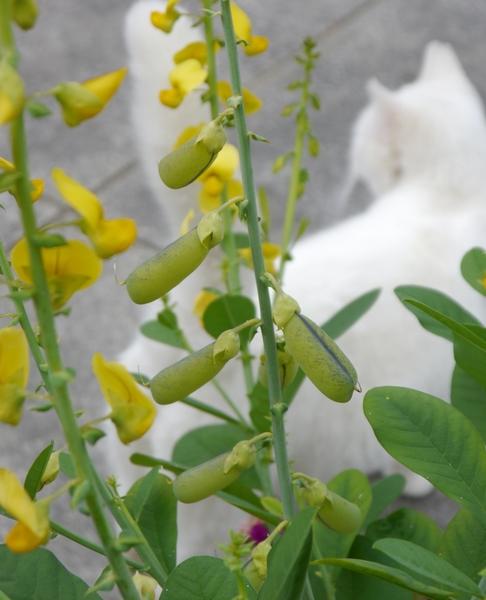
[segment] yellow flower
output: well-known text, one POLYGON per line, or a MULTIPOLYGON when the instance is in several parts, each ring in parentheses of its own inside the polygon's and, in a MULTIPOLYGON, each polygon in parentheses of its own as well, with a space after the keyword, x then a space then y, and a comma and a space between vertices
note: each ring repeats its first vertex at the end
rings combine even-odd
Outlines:
POLYGON ((62 82, 54 88, 53 94, 61 106, 63 117, 67 125, 72 126, 77 126, 83 121, 90 119, 100 113, 108 102, 116 92, 123 80, 127 72, 127 67, 91 79, 81 83, 75 82, 62 82))
POLYGON ((15 475, 2 467, 0 471, 0 506, 18 521, 6 537, 5 542, 8 548, 14 553, 27 553, 44 544, 48 541, 50 534, 48 514, 48 503, 42 501, 38 502, 32 501, 30 497, 15 475))
POLYGON ((21 419, 24 400, 28 394, 25 389, 28 383, 29 369, 29 358, 27 341, 23 330, 11 327, 0 330, 0 421, 13 426, 17 425, 21 419))
POLYGON ((24 86, 21 78, 15 69, 10 66, 5 58, 0 64, 0 126, 14 119, 22 112, 24 100, 24 86))
MULTIPOLYGON (((88 287, 96 281, 102 272, 102 262, 93 250, 83 243, 77 240, 69 240, 66 245, 48 248, 42 247, 41 254, 51 297, 51 301, 54 309, 58 309, 64 305, 75 292, 88 287)), ((26 239, 22 238, 14 247, 11 254, 11 262, 19 278, 27 284, 32 284, 32 272, 26 239)))
POLYGON ((146 575, 136 572, 132 579, 138 592, 140 596, 143 600, 154 600, 155 596, 155 590, 157 586, 157 582, 152 578, 146 575))
MULTIPOLYGON (((44 183, 42 179, 34 179, 29 181, 33 188, 31 192, 31 199, 33 203, 37 201, 42 194, 44 190, 44 183)), ((5 159, 0 157, 0 168, 5 173, 15 172, 15 166, 10 162, 5 159)), ((11 194, 13 191, 13 185, 12 190, 8 190, 11 194)))
POLYGON ((240 7, 233 3, 230 3, 232 18, 236 37, 245 40, 249 44, 243 46, 246 54, 250 56, 263 52, 268 48, 268 39, 261 36, 252 36, 251 33, 252 28, 250 19, 244 11, 240 7))
POLYGON ((233 182, 231 191, 228 189, 228 198, 240 195, 241 185, 234 194, 236 181, 231 179, 238 167, 239 163, 239 156, 236 147, 231 144, 227 143, 222 149, 215 160, 205 172, 196 180, 204 185, 203 186, 198 197, 198 205, 202 212, 207 213, 216 208, 221 204, 220 197, 225 182, 233 182))
MULTIPOLYGON (((261 108, 263 104, 261 100, 251 92, 247 89, 243 87, 242 91, 244 108, 246 113, 249 114, 257 112, 261 108)), ((224 81, 219 81, 217 84, 217 91, 218 95, 222 101, 226 106, 227 100, 233 95, 230 84, 224 81)))
POLYGON ((159 29, 167 33, 171 32, 174 24, 181 14, 173 7, 180 1, 178 0, 168 0, 165 13, 154 11, 151 14, 151 21, 154 26, 159 29))
POLYGON ((188 140, 200 133, 206 123, 202 122, 197 125, 192 125, 185 128, 179 136, 174 145, 173 149, 177 148, 188 140))
POLYGON ((200 62, 194 58, 190 58, 180 63, 170 72, 169 79, 172 88, 162 90, 159 95, 161 103, 171 108, 176 108, 188 94, 204 82, 207 77, 207 70, 202 67, 200 62))
POLYGON ((199 318, 200 325, 203 326, 203 317, 204 313, 210 304, 220 296, 212 292, 205 290, 201 290, 197 295, 194 301, 193 310, 194 314, 199 318))
POLYGON ((97 378, 105 398, 113 410, 110 417, 117 429, 121 442, 127 444, 143 436, 151 426, 156 415, 156 410, 154 405, 138 387, 133 378, 124 366, 115 362, 106 362, 100 353, 96 353, 93 357, 93 370, 97 378))
MULTIPOLYGON (((215 195, 208 192, 206 184, 200 191, 198 197, 198 206, 203 213, 207 213, 213 211, 221 205, 221 199, 219 194, 215 195)), ((243 188, 241 181, 235 179, 231 179, 226 182, 228 198, 230 199, 235 197, 244 195, 243 188)), ((236 212, 237 208, 233 205, 230 209, 236 212)), ((211 186, 214 182, 214 179, 211 183, 211 186)), ((213 188, 216 189, 216 184, 213 188)))
MULTIPOLYGON (((274 260, 281 254, 281 250, 279 246, 275 244, 267 242, 263 242, 262 245, 262 250, 264 258, 265 268, 266 271, 274 274, 276 273, 276 269, 274 264, 274 260)), ((242 248, 238 249, 238 253, 243 259, 248 267, 253 269, 253 265, 251 253, 251 249, 249 248, 242 248)))
POLYGON ((104 219, 103 207, 98 198, 86 188, 70 177, 60 168, 54 168, 51 174, 59 192, 66 202, 81 215, 82 219, 80 226, 82 230, 91 241, 98 256, 105 259, 109 258, 115 254, 123 252, 134 243, 137 235, 136 223, 133 219, 121 218, 110 220, 104 219))
POLYGON ((183 220, 181 225, 179 234, 181 237, 186 234, 189 230, 189 226, 195 216, 195 213, 193 208, 191 208, 186 215, 183 220))

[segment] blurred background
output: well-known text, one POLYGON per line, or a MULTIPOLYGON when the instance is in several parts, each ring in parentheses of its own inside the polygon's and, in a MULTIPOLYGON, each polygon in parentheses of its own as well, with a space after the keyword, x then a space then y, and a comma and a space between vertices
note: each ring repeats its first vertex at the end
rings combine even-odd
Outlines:
MULTIPOLYGON (((243 83, 265 102, 262 110, 251 118, 250 128, 270 140, 271 144, 253 144, 257 185, 266 186, 277 228, 281 220, 289 174, 286 168, 276 175, 271 172, 275 157, 293 147, 294 126, 292 118, 280 118, 282 108, 297 97, 286 89, 288 84, 302 75, 293 57, 300 52, 305 36, 314 37, 321 56, 316 66, 313 89, 321 98, 321 110, 311 114, 314 133, 322 144, 318 159, 305 159, 310 178, 305 196, 299 204, 299 214, 311 218, 311 230, 327 226, 343 216, 363 210, 369 201, 365 189, 355 188, 345 208, 342 203, 347 180, 347 151, 352 122, 366 102, 365 83, 374 76, 391 89, 416 78, 424 46, 433 39, 452 43, 467 73, 485 99, 486 95, 486 3, 482 0, 276 0, 241 0, 240 5, 252 19, 254 34, 268 36, 270 43, 267 53, 242 60, 243 83)), ((56 165, 97 194, 103 202, 108 217, 128 216, 137 219, 140 234, 136 246, 116 261, 124 274, 164 244, 164 216, 145 184, 137 158, 130 121, 130 79, 98 117, 75 128, 66 127, 54 103, 46 101, 53 110, 52 116, 36 120, 28 118, 27 131, 30 149, 31 177, 45 179, 46 190, 38 205, 40 224, 71 214, 56 194, 49 173, 56 165)), ((123 38, 124 16, 132 2, 128 0, 42 0, 37 24, 31 32, 15 31, 21 56, 21 71, 29 92, 47 89, 62 81, 81 81, 124 66, 127 61, 123 38)), ((107 261, 103 276, 95 286, 71 299, 72 317, 57 319, 66 365, 76 366, 78 376, 72 387, 76 410, 88 408, 93 418, 107 412, 105 402, 91 372, 91 356, 98 350, 110 361, 129 344, 137 326, 137 312, 125 293, 120 293, 113 276, 112 261, 107 261)), ((36 455, 53 437, 58 450, 62 439, 54 414, 27 412, 16 430, 0 424, 0 466, 14 470, 22 480, 36 455)), ((92 584, 100 570, 100 558, 59 537, 48 545, 70 569, 92 584)), ((8 250, 21 237, 13 201, 4 194, 1 201, 6 209, 0 213, 0 235, 8 250)), ((414 504, 430 514, 443 527, 457 508, 436 493, 414 504)), ((58 507, 52 517, 88 535, 89 525, 87 518, 58 507)), ((0 156, 10 159, 7 127, 0 129, 0 156)), ((105 474, 102 439, 93 453, 105 474)), ((0 299, 0 312, 9 312, 8 302, 0 299)), ((1 535, 11 526, 2 519, 0 526, 1 535)), ((400 505, 412 505, 406 499, 400 505)))

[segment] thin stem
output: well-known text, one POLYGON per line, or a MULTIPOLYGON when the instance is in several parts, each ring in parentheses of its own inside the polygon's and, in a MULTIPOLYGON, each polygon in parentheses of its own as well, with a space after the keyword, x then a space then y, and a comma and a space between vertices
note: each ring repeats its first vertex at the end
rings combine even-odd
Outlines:
MULTIPOLYGON (((259 230, 257 204, 253 176, 250 145, 242 100, 234 111, 242 171, 243 187, 248 202, 247 219, 249 236, 262 320, 262 331, 268 372, 269 392, 272 416, 272 427, 276 462, 285 519, 292 520, 295 513, 291 476, 289 468, 283 416, 286 408, 282 405, 275 336, 272 319, 271 303, 267 286, 260 279, 265 270, 259 230)), ((229 1, 220 0, 224 33, 230 71, 231 83, 233 95, 242 99, 242 90, 237 53, 236 41, 232 22, 229 1)))
MULTIPOLYGON (((106 556, 104 549, 100 546, 83 537, 78 534, 71 531, 54 521, 50 520, 50 528, 58 534, 76 543, 101 555, 106 556)), ((128 565, 138 570, 142 570, 145 568, 144 564, 125 556, 125 560, 128 565)))

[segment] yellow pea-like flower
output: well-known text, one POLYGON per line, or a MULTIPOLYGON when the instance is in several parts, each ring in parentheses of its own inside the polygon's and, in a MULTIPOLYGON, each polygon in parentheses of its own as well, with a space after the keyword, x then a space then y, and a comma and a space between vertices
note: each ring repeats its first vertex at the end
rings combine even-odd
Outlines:
POLYGON ((0 62, 0 126, 14 119, 22 112, 24 101, 24 85, 22 80, 17 71, 5 59, 0 62))
POLYGON ((274 284, 277 294, 273 310, 273 319, 276 325, 283 330, 285 342, 290 352, 306 375, 319 390, 330 399, 337 402, 346 402, 350 400, 354 390, 361 391, 357 378, 356 370, 350 361, 329 335, 310 319, 301 314, 299 305, 293 298, 284 293, 274 278, 270 273, 264 273, 266 277, 274 284))
POLYGON ((230 6, 233 23, 236 36, 246 41, 248 45, 244 45, 244 52, 249 56, 255 55, 265 51, 268 46, 268 38, 261 36, 253 36, 251 22, 247 14, 236 4, 231 1, 230 6))
POLYGON ((178 189, 187 186, 201 175, 213 162, 227 141, 227 136, 221 122, 217 119, 205 125, 198 135, 188 140, 176 148, 161 160, 158 167, 160 178, 169 188, 178 189))
POLYGON ((216 341, 161 371, 153 377, 150 383, 150 388, 154 399, 157 403, 166 405, 183 399, 213 379, 222 369, 228 360, 235 357, 238 353, 240 348, 240 340, 238 334, 231 329, 222 333, 216 341))
POLYGON ((362 521, 362 514, 359 506, 350 502, 341 496, 329 490, 325 484, 316 478, 312 478, 302 473, 293 473, 293 480, 300 480, 302 497, 308 506, 314 506, 319 508, 318 515, 322 522, 334 531, 345 534, 351 533, 356 531, 360 528, 362 521))
POLYGON ((26 390, 29 374, 29 355, 27 339, 23 330, 15 327, 9 327, 0 330, 0 421, 15 427, 20 422, 24 402, 28 394, 26 390))
POLYGON ((187 470, 176 477, 173 483, 174 494, 181 503, 194 503, 209 497, 235 481, 243 471, 253 466, 256 460, 256 451, 255 442, 272 436, 268 433, 264 433, 249 440, 244 440, 236 444, 232 450, 202 464, 187 470))
MULTIPOLYGON (((42 179, 31 179, 30 182, 32 189, 30 193, 31 197, 32 203, 36 202, 40 197, 44 190, 44 183, 42 179)), ((15 173, 16 171, 15 165, 9 161, 1 157, 0 158, 0 169, 5 173, 15 173)), ((8 191, 13 194, 15 193, 14 190, 15 186, 13 185, 8 191)))

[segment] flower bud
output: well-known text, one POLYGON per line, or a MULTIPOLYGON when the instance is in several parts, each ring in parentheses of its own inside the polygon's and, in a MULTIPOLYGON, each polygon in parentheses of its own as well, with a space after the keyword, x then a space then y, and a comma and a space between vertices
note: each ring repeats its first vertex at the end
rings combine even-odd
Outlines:
POLYGON ((159 174, 161 179, 169 188, 178 189, 187 186, 196 179, 211 165, 226 142, 227 138, 226 132, 217 118, 204 126, 200 133, 176 148, 159 162, 159 174))
POLYGON ((31 29, 35 24, 38 14, 38 8, 35 0, 11 0, 11 7, 13 19, 18 26, 24 30, 31 29))
MULTIPOLYGON (((299 368, 293 357, 286 347, 282 349, 280 346, 277 346, 277 355, 281 389, 285 389, 294 380, 299 368)), ((258 374, 259 380, 265 388, 268 388, 268 378, 266 366, 266 358, 263 353, 260 357, 260 364, 258 374)))
POLYGON ((22 79, 14 68, 12 68, 5 58, 0 65, 0 126, 14 119, 20 114, 23 108, 24 98, 24 85, 22 79))
POLYGON ((163 370, 153 377, 150 383, 150 387, 154 400, 160 404, 170 404, 186 397, 213 379, 221 370, 228 360, 237 355, 240 346, 238 335, 229 330, 222 333, 215 342, 188 356, 163 370))
POLYGON ((57 477, 60 471, 60 451, 56 451, 51 453, 47 465, 41 478, 39 483, 38 492, 45 486, 53 482, 57 477))
POLYGON ((256 458, 256 449, 254 444, 257 439, 261 439, 261 435, 256 438, 242 441, 236 444, 232 451, 221 455, 207 462, 187 470, 176 477, 173 483, 174 494, 179 501, 185 503, 193 503, 204 499, 223 489, 237 479, 240 473, 254 465, 256 458))

